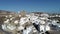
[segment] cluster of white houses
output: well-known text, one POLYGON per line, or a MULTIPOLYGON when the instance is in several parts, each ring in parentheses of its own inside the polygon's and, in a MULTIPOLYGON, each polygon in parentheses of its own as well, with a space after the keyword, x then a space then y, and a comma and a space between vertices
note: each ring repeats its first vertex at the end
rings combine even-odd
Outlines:
POLYGON ((5 20, 3 24, 2 25, 2 29, 5 31, 12 32, 12 34, 41 34, 47 32, 45 31, 49 31, 54 28, 50 28, 53 27, 55 25, 59 27, 60 29, 60 25, 56 22, 60 22, 57 20, 52 19, 54 20, 48 19, 48 17, 50 17, 48 14, 44 13, 40 14, 32 13, 27 14, 29 13, 22 12, 22 13, 11 15, 5 16, 5 20), (53 25, 53 26, 52 27, 52 25, 53 25))

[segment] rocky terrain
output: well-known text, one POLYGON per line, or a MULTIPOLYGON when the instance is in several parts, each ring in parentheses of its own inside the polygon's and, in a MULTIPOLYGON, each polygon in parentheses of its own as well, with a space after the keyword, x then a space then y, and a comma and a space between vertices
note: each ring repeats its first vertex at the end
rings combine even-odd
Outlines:
MULTIPOLYGON (((33 34, 38 34, 38 32, 36 29, 33 25, 32 23, 35 23, 37 21, 37 24, 39 22, 39 24, 41 28, 39 29, 44 32, 41 32, 41 34, 44 33, 47 31, 47 29, 46 29, 46 31, 44 30, 44 28, 48 28, 48 31, 50 34, 60 34, 59 32, 60 32, 60 29, 59 29, 60 28, 60 25, 59 24, 60 24, 60 15, 59 14, 54 14, 54 15, 53 14, 52 15, 47 13, 43 13, 43 12, 32 12, 28 14, 28 13, 24 12, 23 10, 22 12, 19 13, 11 12, 10 11, 0 10, 0 34, 18 34, 19 33, 19 34, 22 34, 22 31, 21 30, 25 31, 24 28, 27 27, 27 28, 32 28, 30 29, 31 31, 30 34, 34 33, 33 34), (47 26, 52 23, 53 25, 57 25, 58 27, 56 30, 54 30, 55 26, 52 27, 52 26, 46 27, 47 26), (2 27, 5 25, 6 26, 7 26, 6 29, 2 27), (45 23, 47 23, 47 25, 45 23), (58 22, 58 25, 57 25, 58 22), (9 25, 9 24, 11 24, 9 25), (22 24, 24 24, 22 25, 22 24), (31 29, 33 29, 31 30, 31 29), (34 30, 32 31, 32 30, 34 30), (59 30, 57 31, 57 30, 59 30), (46 25, 46 26, 45 25, 46 25), (43 27, 42 27, 43 26, 43 27), (44 26, 45 26, 45 27, 44 26), (54 28, 53 28, 54 27, 54 28), (50 30, 51 29, 51 30, 50 30), (55 31, 55 32, 54 32, 55 31)), ((26 30, 27 31, 27 30, 26 30)), ((25 32, 24 33, 25 33, 25 32)))

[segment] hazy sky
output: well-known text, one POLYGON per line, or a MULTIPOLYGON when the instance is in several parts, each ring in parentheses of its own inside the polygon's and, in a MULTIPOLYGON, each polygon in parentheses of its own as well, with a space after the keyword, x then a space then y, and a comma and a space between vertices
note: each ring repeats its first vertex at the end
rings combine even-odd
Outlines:
POLYGON ((4 10, 15 11, 15 12, 23 10, 30 11, 30 12, 34 11, 47 12, 51 13, 52 12, 56 12, 54 13, 58 12, 59 14, 60 10, 60 0, 0 0, 0 10, 4 10))

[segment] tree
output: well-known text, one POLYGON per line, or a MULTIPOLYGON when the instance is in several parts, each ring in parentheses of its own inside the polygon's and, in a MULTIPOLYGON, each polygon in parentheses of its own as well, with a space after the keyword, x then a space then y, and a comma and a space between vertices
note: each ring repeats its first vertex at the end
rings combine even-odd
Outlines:
POLYGON ((26 15, 26 14, 25 10, 24 10, 20 12, 20 15, 23 17, 27 16, 26 15))

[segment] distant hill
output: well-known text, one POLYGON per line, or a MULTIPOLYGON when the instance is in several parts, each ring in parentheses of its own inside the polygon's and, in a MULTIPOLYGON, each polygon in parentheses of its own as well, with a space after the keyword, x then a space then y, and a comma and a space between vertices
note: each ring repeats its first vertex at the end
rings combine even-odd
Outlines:
POLYGON ((15 14, 15 12, 10 11, 0 10, 0 16, 7 16, 5 15, 15 14))
POLYGON ((0 13, 4 12, 11 13, 9 11, 1 10, 0 9, 0 13))
POLYGON ((31 13, 39 14, 43 14, 43 12, 33 12, 31 13))

